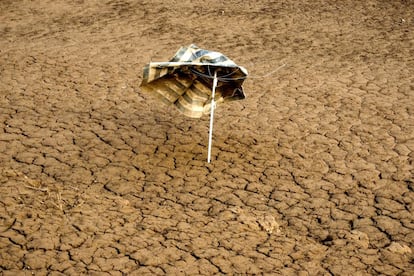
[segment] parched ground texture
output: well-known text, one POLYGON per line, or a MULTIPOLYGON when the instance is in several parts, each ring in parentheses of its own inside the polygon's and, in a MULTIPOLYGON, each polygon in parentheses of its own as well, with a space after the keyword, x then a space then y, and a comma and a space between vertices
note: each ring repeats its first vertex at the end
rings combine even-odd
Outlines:
POLYGON ((223 274, 324 275, 414 275, 414 2, 410 0, 326 1, 209 1, 33 0, 2 0, 0 4, 0 275, 138 275, 177 274, 200 275, 223 274), (204 48, 221 52, 249 70, 250 76, 245 83, 247 99, 221 106, 216 111, 212 164, 206 164, 208 117, 189 119, 140 91, 143 66, 150 61, 166 61, 179 47, 192 43, 204 48))

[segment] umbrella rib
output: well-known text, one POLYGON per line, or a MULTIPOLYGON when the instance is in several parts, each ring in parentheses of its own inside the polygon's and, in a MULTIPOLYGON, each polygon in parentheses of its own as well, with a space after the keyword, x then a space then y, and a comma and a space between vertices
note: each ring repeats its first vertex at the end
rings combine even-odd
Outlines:
MULTIPOLYGON (((224 76, 225 77, 217 77, 218 80, 226 82, 225 81, 243 80, 247 78, 247 76, 245 77, 232 78, 228 78, 226 77, 232 74, 233 74, 239 70, 239 68, 237 68, 237 70, 224 76)), ((211 79, 214 79, 214 77, 208 74, 205 74, 194 69, 190 68, 190 71, 195 74, 199 76, 204 77, 211 79)))

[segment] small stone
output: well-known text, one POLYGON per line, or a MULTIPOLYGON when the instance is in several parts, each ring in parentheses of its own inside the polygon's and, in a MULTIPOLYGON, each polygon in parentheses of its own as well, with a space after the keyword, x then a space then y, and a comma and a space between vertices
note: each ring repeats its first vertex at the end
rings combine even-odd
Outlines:
POLYGON ((261 228, 267 232, 267 233, 272 234, 273 232, 278 233, 280 233, 279 225, 273 216, 269 215, 264 215, 263 217, 258 219, 258 222, 261 228))

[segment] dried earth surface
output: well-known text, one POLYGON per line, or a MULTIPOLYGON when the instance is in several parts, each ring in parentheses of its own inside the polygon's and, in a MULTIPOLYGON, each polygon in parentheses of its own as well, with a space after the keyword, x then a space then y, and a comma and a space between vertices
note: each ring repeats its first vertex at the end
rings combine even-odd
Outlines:
POLYGON ((0 7, 0 275, 138 275, 177 274, 200 275, 223 274, 324 275, 414 275, 414 1, 324 1, 185 1, 58 0, 54 1, 2 0, 0 7), (189 119, 140 91, 142 68, 148 61, 167 61, 178 48, 192 43, 204 48, 221 52, 249 70, 251 76, 245 81, 246 100, 220 106, 216 111, 212 164, 206 164, 208 117, 189 119))

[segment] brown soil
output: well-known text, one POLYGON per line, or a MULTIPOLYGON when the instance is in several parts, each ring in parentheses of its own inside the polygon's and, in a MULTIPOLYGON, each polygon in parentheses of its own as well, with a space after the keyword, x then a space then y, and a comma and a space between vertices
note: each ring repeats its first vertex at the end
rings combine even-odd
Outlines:
POLYGON ((237 1, 164 1, 2 0, 0 7, 0 275, 65 275, 88 274, 103 275, 184 274, 367 275, 414 275, 414 2, 410 0, 380 1, 237 1), (164 62, 181 46, 193 43, 202 48, 221 52, 250 71, 244 86, 248 99, 220 106, 216 113, 212 164, 206 164, 208 117, 189 119, 140 91, 143 66, 151 60, 164 62))

